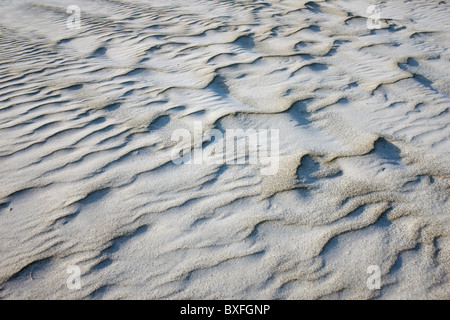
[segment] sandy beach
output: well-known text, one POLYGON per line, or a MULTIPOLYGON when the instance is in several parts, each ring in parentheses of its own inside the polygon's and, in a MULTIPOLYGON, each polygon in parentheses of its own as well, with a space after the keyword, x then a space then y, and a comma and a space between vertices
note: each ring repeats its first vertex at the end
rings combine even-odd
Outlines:
POLYGON ((271 300, 334 299, 450 299, 450 1, 246 0, 70 0, 0 0, 0 241, 0 299, 266 299, 271 300))

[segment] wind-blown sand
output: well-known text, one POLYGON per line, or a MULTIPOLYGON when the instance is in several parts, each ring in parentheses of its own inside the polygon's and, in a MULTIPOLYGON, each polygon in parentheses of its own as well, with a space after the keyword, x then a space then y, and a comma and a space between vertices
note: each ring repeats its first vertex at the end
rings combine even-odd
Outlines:
POLYGON ((0 299, 372 299, 450 299, 449 203, 450 9, 448 1, 289 1, 74 0, 81 10, 81 28, 72 30, 66 26, 68 0, 1 0, 0 23, 0 299), (280 129, 279 172, 275 175, 262 175, 261 164, 175 165, 170 157, 174 147, 171 135, 178 128, 192 130, 194 121, 201 121, 204 129, 280 129), (381 29, 368 29, 367 6, 380 5, 381 29), (81 290, 68 289, 68 267, 77 265, 81 271, 81 290), (368 267, 376 265, 381 273, 381 289, 368 288, 368 267))

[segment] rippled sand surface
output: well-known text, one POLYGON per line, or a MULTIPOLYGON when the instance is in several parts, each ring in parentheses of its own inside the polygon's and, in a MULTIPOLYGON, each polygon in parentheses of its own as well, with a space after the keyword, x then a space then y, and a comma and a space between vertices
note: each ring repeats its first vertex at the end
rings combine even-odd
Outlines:
POLYGON ((449 233, 450 121, 450 6, 448 1, 288 1, 76 0, 81 12, 81 29, 68 28, 68 0, 1 0, 0 23, 0 299, 14 299, 449 299, 450 245, 449 233), (201 133, 209 129, 279 130, 279 169, 275 175, 262 175, 261 164, 174 164, 171 155, 176 144, 171 138, 174 131, 183 127, 198 137, 193 124, 201 122, 200 140, 206 145, 209 140, 201 133), (68 267, 77 266, 81 269, 81 289, 68 289, 68 267), (368 5, 380 5, 380 29, 368 28, 368 5), (380 289, 369 288, 370 266, 377 266, 381 276, 380 289))

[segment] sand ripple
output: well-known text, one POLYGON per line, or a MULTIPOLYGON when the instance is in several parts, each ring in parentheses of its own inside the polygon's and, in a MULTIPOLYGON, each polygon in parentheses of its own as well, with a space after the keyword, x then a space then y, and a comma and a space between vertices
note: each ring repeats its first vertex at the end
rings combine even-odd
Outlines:
POLYGON ((449 112, 449 6, 447 1, 387 1, 382 6, 382 30, 367 29, 366 1, 187 1, 176 0, 154 1, 77 1, 82 11, 81 30, 67 29, 66 1, 52 0, 3 1, 0 17, 0 148, 0 298, 131 299, 191 298, 244 299, 395 298, 450 299, 449 212, 450 143, 449 112), (202 121, 204 128, 280 129, 280 171, 274 176, 261 176, 259 165, 175 165, 171 160, 171 133, 178 128, 191 129, 194 121, 202 121), (82 290, 68 290, 66 267, 77 264, 82 270, 82 290), (367 289, 367 266, 379 265, 383 277, 380 291, 367 289))

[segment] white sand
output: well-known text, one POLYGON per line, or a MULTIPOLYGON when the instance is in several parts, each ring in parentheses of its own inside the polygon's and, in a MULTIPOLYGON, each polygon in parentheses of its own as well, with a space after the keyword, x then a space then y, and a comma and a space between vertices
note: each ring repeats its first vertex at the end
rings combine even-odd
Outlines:
POLYGON ((0 298, 7 299, 212 299, 450 299, 450 245, 449 233, 450 73, 450 6, 448 1, 300 1, 73 0, 1 0, 0 19, 0 298), (175 165, 171 159, 173 131, 180 128, 191 129, 194 121, 202 121, 204 128, 280 129, 280 167, 276 176, 261 175, 261 165, 175 165), (366 10, 369 4, 381 5, 381 29, 368 30, 366 10), (70 30, 66 25, 69 3, 81 8, 81 29, 70 30), (67 268, 75 265, 81 269, 81 290, 69 290, 67 268), (381 289, 369 290, 367 268, 373 264, 381 270, 381 289))

